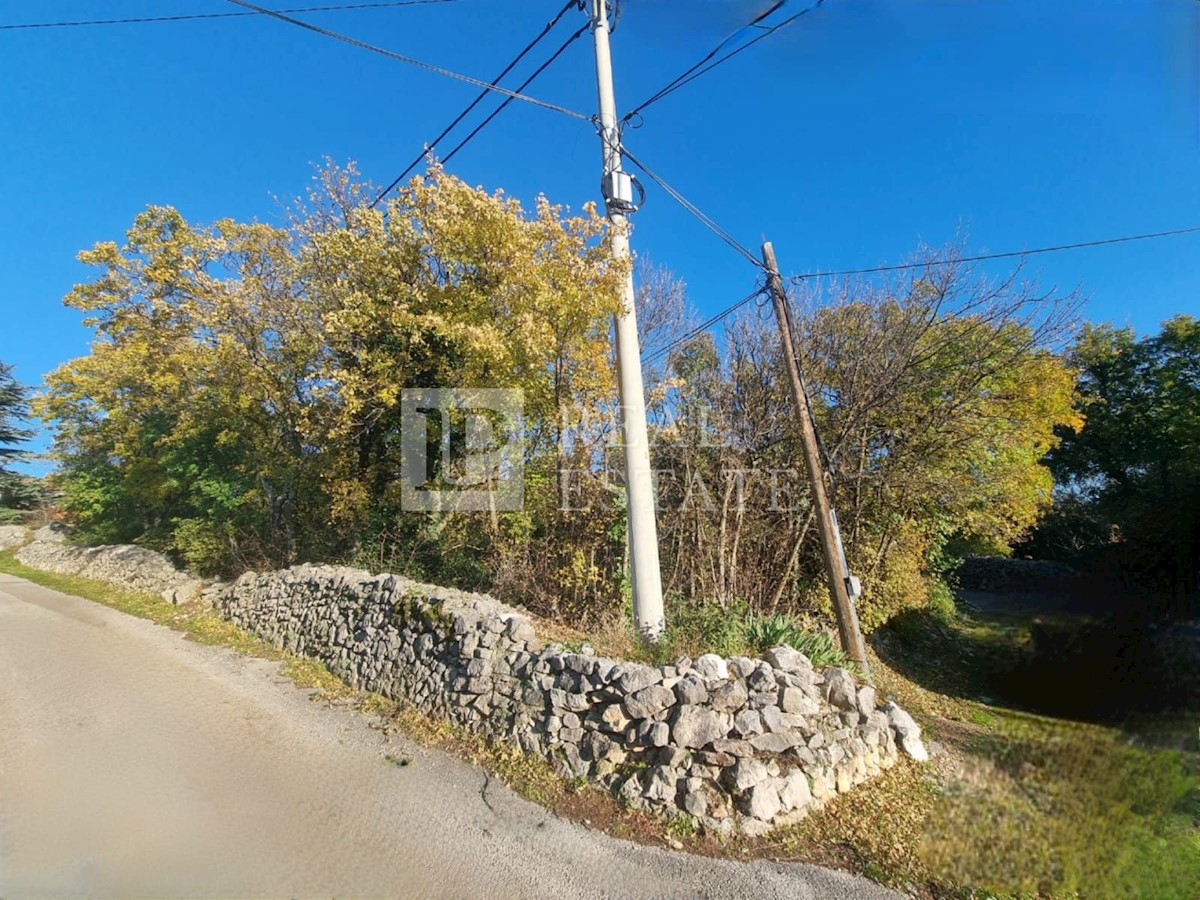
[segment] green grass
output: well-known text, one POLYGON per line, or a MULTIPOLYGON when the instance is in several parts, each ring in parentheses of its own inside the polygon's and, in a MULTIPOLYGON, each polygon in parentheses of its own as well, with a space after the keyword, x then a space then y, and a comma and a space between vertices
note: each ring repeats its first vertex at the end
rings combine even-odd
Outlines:
POLYGON ((798 824, 767 836, 774 856, 852 868, 881 883, 922 896, 949 897, 1154 898, 1158 900, 1194 900, 1200 896, 1200 768, 1194 752, 1140 746, 1116 729, 1011 711, 921 690, 878 661, 872 663, 880 687, 894 696, 901 685, 902 703, 927 726, 926 737, 943 745, 933 763, 918 765, 905 759, 866 786, 836 798, 798 824))
POLYGON ((698 833, 698 826, 696 820, 689 815, 681 814, 671 819, 666 826, 666 833, 671 837, 681 841, 692 838, 698 833))
POLYGON ((1175 750, 1137 748, 1116 730, 1023 714, 1006 714, 992 728, 976 736, 966 756, 972 775, 943 795, 933 809, 921 853, 930 870, 949 883, 971 885, 997 895, 1176 898, 1191 900, 1200 892, 1200 847, 1195 809, 1199 797, 1195 757, 1175 750))
POLYGON ((968 720, 973 724, 981 726, 985 728, 992 728, 1001 722, 1000 717, 982 708, 977 708, 971 710, 968 714, 968 720))
MULTIPOLYGON (((1153 742, 1140 727, 1074 721, 1003 707, 996 698, 1010 688, 1028 649, 1029 621, 1018 616, 977 614, 943 621, 909 615, 884 631, 878 644, 883 659, 875 668, 879 686, 917 716, 929 737, 943 744, 951 764, 937 776, 937 794, 927 805, 926 822, 906 855, 908 873, 922 871, 939 893, 973 890, 986 897, 1147 897, 1188 900, 1200 897, 1200 766, 1195 751, 1194 723, 1187 743, 1153 742)), ((1057 690, 1051 677, 1039 689, 1057 690)))
POLYGON ((807 656, 816 668, 834 667, 853 668, 851 661, 826 632, 809 631, 794 617, 780 613, 769 615, 752 613, 745 620, 745 641, 759 655, 775 647, 786 644, 807 656))

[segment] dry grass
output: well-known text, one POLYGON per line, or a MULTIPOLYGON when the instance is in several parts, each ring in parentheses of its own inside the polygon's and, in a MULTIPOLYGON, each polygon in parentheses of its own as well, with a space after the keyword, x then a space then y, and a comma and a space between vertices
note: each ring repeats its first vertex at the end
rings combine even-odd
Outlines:
POLYGON ((932 890, 929 873, 922 857, 920 837, 937 804, 937 790, 927 768, 904 759, 876 779, 848 794, 837 797, 796 825, 776 830, 761 841, 755 855, 768 855, 774 858, 817 862, 858 871, 879 882, 920 893, 932 890))

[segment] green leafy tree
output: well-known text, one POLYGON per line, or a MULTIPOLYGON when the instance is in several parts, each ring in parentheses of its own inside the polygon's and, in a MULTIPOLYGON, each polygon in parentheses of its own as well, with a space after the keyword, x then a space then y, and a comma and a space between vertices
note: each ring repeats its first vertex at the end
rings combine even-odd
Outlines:
POLYGON ((1080 491, 1094 493, 1113 491, 1134 495, 1164 495, 1190 485, 1200 469, 1200 321, 1182 314, 1165 322, 1159 334, 1138 340, 1131 328, 1116 329, 1109 325, 1088 325, 1082 330, 1071 352, 1071 361, 1079 370, 1079 409, 1087 421, 1084 428, 1064 430, 1062 446, 1052 455, 1053 466, 1061 481, 1080 491))
POLYGON ((138 216, 121 247, 106 241, 81 254, 81 260, 102 270, 97 280, 76 286, 65 302, 84 312, 97 337, 90 354, 61 366, 47 377, 48 391, 39 403, 43 416, 57 421, 56 446, 66 507, 87 539, 104 542, 136 539, 172 551, 205 573, 294 558, 300 542, 313 533, 324 516, 317 504, 320 454, 306 452, 302 427, 311 394, 315 350, 302 320, 305 311, 288 234, 282 229, 225 220, 210 227, 194 227, 172 208, 154 206, 138 216))
POLYGON ((1158 334, 1138 339, 1132 329, 1090 324, 1079 333, 1070 354, 1071 363, 1078 369, 1078 407, 1087 424, 1062 430, 1062 443, 1049 457, 1064 500, 1037 535, 1033 546, 1045 552, 1063 551, 1081 558, 1101 552, 1133 580, 1175 596, 1181 610, 1195 605, 1200 564, 1200 388, 1200 321, 1182 314, 1165 322, 1158 334))
POLYGON ((20 447, 34 434, 26 425, 30 417, 29 402, 29 390, 14 378, 11 365, 0 362, 0 510, 27 510, 35 507, 40 500, 41 494, 39 481, 12 470, 10 465, 27 457, 29 453, 20 447))

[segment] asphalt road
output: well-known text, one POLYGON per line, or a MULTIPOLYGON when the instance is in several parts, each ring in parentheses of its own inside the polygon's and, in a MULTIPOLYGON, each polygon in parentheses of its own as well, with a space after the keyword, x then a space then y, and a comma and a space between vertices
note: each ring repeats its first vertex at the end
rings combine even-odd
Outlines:
POLYGON ((187 642, 177 632, 0 573, 0 897, 396 896, 401 897, 688 897, 871 898, 896 896, 869 882, 814 866, 714 860, 623 842, 557 818, 494 782, 486 787, 483 771, 451 756, 382 734, 364 714, 312 702, 270 663, 187 642), (388 753, 413 759, 401 768, 384 759, 388 753))

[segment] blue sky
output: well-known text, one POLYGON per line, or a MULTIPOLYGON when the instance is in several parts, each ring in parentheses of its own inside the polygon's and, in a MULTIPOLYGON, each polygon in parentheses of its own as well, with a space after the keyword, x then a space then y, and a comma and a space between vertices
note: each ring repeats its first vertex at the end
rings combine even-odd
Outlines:
MULTIPOLYGON (((1200 225, 1200 5, 1192 0, 828 0, 811 14, 648 110, 641 128, 626 133, 628 148, 748 246, 770 237, 786 273, 900 262, 922 242, 937 246, 966 231, 972 254, 1200 225)), ((120 239, 133 216, 148 203, 173 204, 195 222, 227 216, 276 220, 281 200, 303 193, 316 161, 356 159, 366 176, 386 184, 474 95, 476 89, 263 17, 171 23, 0 31, 0 355, 27 384, 87 348, 88 334, 60 298, 87 273, 74 254, 97 240, 120 239)), ((314 13, 300 17, 436 64, 489 80, 558 10, 559 0, 459 1, 386 10, 314 13)), ((1200 313, 1200 234, 1034 257, 1026 270, 1046 286, 1080 287, 1089 298, 1086 316, 1151 331, 1173 313, 1200 313)), ((464 180, 530 200, 539 192, 574 208, 598 195, 599 145, 590 124, 516 102, 451 163, 464 180)), ((613 43, 618 105, 627 110, 695 61, 736 26, 769 5, 765 0, 626 0, 613 43)), ((751 291, 756 272, 651 184, 647 204, 636 216, 635 249, 680 274, 701 314, 715 312, 751 291)), ((0 0, 0 24, 235 10, 219 0, 56 0, 36 3, 0 0)), ((590 40, 586 35, 528 90, 531 94, 589 114, 596 104, 590 40)), ((529 72, 584 21, 574 10, 516 74, 529 72)), ((776 19, 806 4, 790 0, 776 19)))

